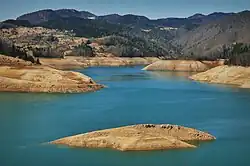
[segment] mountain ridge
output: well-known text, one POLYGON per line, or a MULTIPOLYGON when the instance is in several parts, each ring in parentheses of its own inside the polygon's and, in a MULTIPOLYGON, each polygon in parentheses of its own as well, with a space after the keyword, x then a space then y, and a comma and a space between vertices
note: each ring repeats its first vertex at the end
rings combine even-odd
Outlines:
POLYGON ((215 58, 225 58, 224 52, 232 49, 234 43, 250 43, 249 29, 250 25, 250 11, 246 10, 238 13, 230 13, 216 12, 206 15, 198 13, 186 18, 173 18, 149 19, 148 17, 131 14, 122 15, 116 14, 110 14, 102 16, 98 16, 87 11, 80 11, 73 9, 57 9, 59 10, 45 9, 23 15, 14 20, 8 20, 3 23, 3 27, 11 27, 11 25, 20 26, 29 26, 28 22, 30 22, 31 26, 39 26, 47 28, 72 31, 78 37, 98 38, 113 35, 107 42, 108 44, 112 43, 110 49, 120 54, 123 52, 130 52, 132 48, 133 55, 137 55, 142 49, 144 53, 152 55, 170 57, 170 58, 193 59, 198 57, 215 58))
POLYGON ((99 16, 90 12, 86 11, 80 11, 73 9, 59 9, 55 10, 49 9, 42 9, 44 10, 40 10, 21 15, 21 16, 17 17, 17 20, 29 20, 31 24, 37 24, 48 21, 48 20, 55 19, 59 17, 65 18, 70 17, 75 17, 87 19, 91 17, 93 17, 98 20, 102 19, 107 21, 111 23, 116 23, 124 24, 129 23, 127 24, 132 24, 137 21, 143 21, 148 23, 146 24, 151 24, 161 26, 169 26, 174 25, 172 26, 176 28, 182 26, 186 24, 186 22, 194 21, 196 24, 202 22, 204 22, 199 19, 204 19, 208 20, 213 19, 217 19, 224 16, 228 14, 232 14, 233 13, 229 13, 215 12, 207 15, 201 14, 196 14, 192 16, 184 18, 173 17, 165 18, 151 19, 147 17, 142 15, 128 14, 122 15, 114 13, 115 14, 99 15, 99 16))
POLYGON ((223 18, 200 26, 173 40, 173 45, 180 45, 184 54, 188 55, 195 54, 198 56, 200 54, 207 57, 212 56, 226 58, 222 56, 223 51, 230 50, 232 46, 236 43, 250 43, 250 35, 249 31, 250 27, 250 11, 243 11, 238 13, 227 16, 223 18))

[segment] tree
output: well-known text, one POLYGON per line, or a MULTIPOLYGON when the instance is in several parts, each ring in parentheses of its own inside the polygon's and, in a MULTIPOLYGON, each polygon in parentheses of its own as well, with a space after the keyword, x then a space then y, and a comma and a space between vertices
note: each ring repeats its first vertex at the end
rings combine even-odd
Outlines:
POLYGON ((82 44, 74 48, 73 53, 74 55, 78 56, 89 57, 93 57, 94 55, 94 53, 93 48, 86 43, 82 43, 82 44))
POLYGON ((248 44, 240 43, 235 43, 237 44, 233 45, 231 52, 229 53, 229 57, 227 61, 226 62, 227 65, 231 65, 244 66, 250 66, 250 51, 249 46, 248 44))

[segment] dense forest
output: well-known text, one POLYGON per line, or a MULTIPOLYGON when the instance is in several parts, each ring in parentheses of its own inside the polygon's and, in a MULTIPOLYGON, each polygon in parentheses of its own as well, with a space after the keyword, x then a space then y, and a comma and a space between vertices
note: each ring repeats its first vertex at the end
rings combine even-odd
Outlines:
POLYGON ((113 35, 111 36, 105 37, 100 40, 96 40, 99 44, 104 45, 104 51, 109 52, 117 56, 124 57, 153 57, 151 56, 160 57, 168 55, 169 55, 169 50, 161 46, 155 42, 154 41, 148 42, 145 39, 137 37, 132 37, 128 35, 113 35))

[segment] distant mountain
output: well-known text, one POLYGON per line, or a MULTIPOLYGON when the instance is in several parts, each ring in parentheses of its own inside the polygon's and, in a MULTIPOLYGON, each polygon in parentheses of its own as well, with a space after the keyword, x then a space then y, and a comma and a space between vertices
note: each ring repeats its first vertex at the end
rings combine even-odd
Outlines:
POLYGON ((92 13, 85 11, 79 11, 72 9, 61 9, 57 10, 45 9, 47 10, 42 10, 26 14, 23 15, 17 18, 17 20, 28 20, 31 24, 35 25, 40 24, 45 22, 62 18, 70 18, 75 17, 85 19, 89 19, 104 20, 110 23, 114 24, 118 24, 130 26, 135 27, 149 28, 157 26, 160 26, 178 28, 183 27, 188 29, 189 30, 194 28, 205 22, 212 21, 218 19, 227 15, 231 13, 213 13, 209 15, 196 14, 190 17, 186 18, 166 18, 154 20, 148 18, 144 16, 135 15, 131 14, 123 15, 113 14, 101 16, 98 16, 92 13))
POLYGON ((18 26, 23 26, 28 27, 33 25, 31 24, 30 23, 30 22, 26 20, 17 20, 9 19, 4 21, 1 23, 8 24, 12 24, 18 26))
POLYGON ((83 11, 79 11, 72 9, 63 9, 57 10, 45 9, 47 10, 42 10, 26 14, 23 15, 17 18, 17 20, 26 20, 30 22, 30 23, 34 25, 38 25, 45 22, 65 18, 71 18, 75 17, 76 18, 86 19, 97 20, 104 20, 108 22, 108 23, 125 25, 130 26, 146 26, 152 24, 150 19, 144 16, 140 16, 129 14, 122 16, 117 14, 113 14, 101 16, 97 16, 89 12, 83 11))
POLYGON ((89 18, 95 17, 97 16, 87 11, 79 11, 72 9, 61 9, 59 10, 55 10, 55 13, 61 17, 65 18, 72 17, 76 17, 88 19, 89 18))
POLYGON ((148 18, 144 16, 141 16, 129 14, 121 16, 116 14, 112 15, 104 16, 99 16, 98 19, 102 19, 108 21, 109 23, 125 25, 130 26, 145 27, 149 27, 152 23, 152 21, 148 18))
MULTIPOLYGON (((66 9, 54 10, 48 9, 34 12, 23 15, 17 18, 17 20, 8 20, 0 25, 8 26, 40 26, 48 28, 73 31, 77 36, 88 37, 102 37, 114 35, 119 37, 113 37, 112 40, 118 40, 123 43, 125 37, 127 40, 133 40, 144 41, 142 42, 138 42, 138 48, 144 48, 140 44, 145 43, 152 50, 153 46, 162 50, 156 55, 164 55, 172 57, 185 56, 220 56, 222 51, 222 47, 229 46, 236 42, 248 43, 250 38, 249 34, 249 21, 250 17, 248 11, 237 13, 227 13, 217 12, 206 15, 200 14, 198 13, 186 18, 174 18, 150 19, 144 16, 134 15, 130 14, 124 15, 113 14, 101 16, 96 15, 86 11, 79 11, 72 9, 66 9)), ((121 44, 116 42, 115 42, 117 47, 121 44)), ((153 52, 157 52, 157 50, 153 48, 153 52)))
POLYGON ((153 20, 155 24, 159 26, 168 27, 179 28, 189 23, 188 19, 184 18, 165 18, 161 19, 153 20))
POLYGON ((55 13, 55 11, 48 9, 44 10, 42 10, 26 14, 23 15, 17 18, 17 20, 26 20, 30 22, 32 24, 37 24, 51 20, 53 20, 61 17, 55 13))
POLYGON ((49 20, 45 22, 36 25, 38 25, 47 28, 73 31, 76 35, 76 36, 85 37, 102 37, 110 35, 120 33, 121 31, 125 31, 129 28, 122 26, 118 24, 111 24, 104 20, 87 19, 76 17, 66 17, 64 18, 60 17, 60 18, 49 20))
POLYGON ((33 26, 40 26, 48 28, 73 31, 77 36, 88 37, 103 37, 113 35, 121 36, 129 39, 135 38, 138 40, 147 40, 145 41, 154 45, 159 44, 160 47, 164 46, 165 53, 172 50, 170 46, 166 43, 174 37, 175 29, 160 29, 154 20, 151 20, 145 16, 141 16, 129 14, 121 16, 122 15, 114 14, 101 16, 97 16, 91 13, 86 12, 82 12, 70 9, 62 9, 60 10, 43 10, 23 15, 17 18, 18 21, 23 20, 29 21, 33 26), (168 51, 165 50, 169 49, 168 51))
POLYGON ((110 15, 99 16, 96 18, 103 20, 105 20, 111 23, 118 23, 118 21, 122 16, 118 14, 108 14, 110 15))
POLYGON ((229 48, 236 43, 250 43, 250 11, 245 11, 239 13, 226 15, 221 13, 215 13, 208 16, 210 17, 223 16, 222 18, 214 21, 211 21, 198 27, 175 39, 174 39, 172 43, 179 46, 184 54, 189 56, 196 55, 196 56, 219 57, 223 56, 223 52, 225 48, 229 48))
POLYGON ((215 12, 213 13, 212 13, 206 16, 208 20, 209 19, 216 19, 226 16, 236 14, 234 13, 227 13, 219 12, 215 12))
POLYGON ((41 10, 34 12, 26 14, 23 15, 17 18, 17 20, 27 20, 32 24, 39 24, 48 21, 59 19, 61 18, 65 18, 74 17, 87 19, 91 17, 96 17, 95 15, 89 12, 85 11, 79 11, 72 9, 63 9, 55 10, 47 9, 45 10, 41 10))
POLYGON ((218 13, 220 14, 212 13, 214 14, 206 15, 200 14, 196 14, 187 18, 165 18, 161 19, 153 20, 155 23, 155 25, 167 27, 180 28, 188 30, 188 31, 193 29, 203 24, 205 24, 211 21, 214 21, 223 18, 223 17, 232 14, 230 13, 218 13))
POLYGON ((0 29, 5 28, 13 28, 21 26, 27 27, 31 27, 32 26, 29 21, 25 20, 18 20, 8 19, 10 20, 6 20, 0 23, 0 29))
POLYGON ((207 15, 199 14, 201 13, 196 13, 198 14, 194 14, 193 16, 188 17, 188 19, 200 19, 205 17, 207 15))

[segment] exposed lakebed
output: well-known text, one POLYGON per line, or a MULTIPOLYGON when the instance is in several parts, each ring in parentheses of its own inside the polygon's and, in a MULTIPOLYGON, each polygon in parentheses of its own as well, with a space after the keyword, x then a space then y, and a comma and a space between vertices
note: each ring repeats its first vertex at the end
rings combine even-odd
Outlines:
POLYGON ((201 165, 205 166, 216 165, 250 165, 248 153, 250 149, 250 90, 233 87, 199 83, 187 79, 189 73, 173 72, 152 72, 142 71, 140 67, 103 67, 78 70, 91 77, 96 81, 108 87, 94 93, 76 94, 53 94, 21 93, 0 93, 0 130, 1 134, 0 165, 4 166, 35 165, 39 166, 48 165, 59 165, 63 166, 70 165, 85 165, 122 166, 141 165, 145 166, 158 165, 173 165, 177 166, 188 165, 196 166, 201 165), (182 125, 209 132, 217 137, 216 141, 200 144, 198 149, 173 150, 149 152, 121 152, 105 149, 84 149, 61 147, 42 143, 66 136, 97 130, 135 124, 142 124, 144 123, 164 124, 166 123, 182 125))

